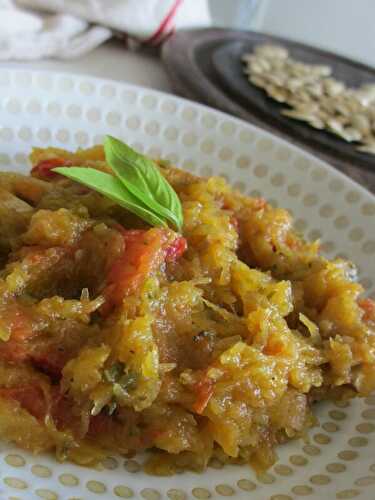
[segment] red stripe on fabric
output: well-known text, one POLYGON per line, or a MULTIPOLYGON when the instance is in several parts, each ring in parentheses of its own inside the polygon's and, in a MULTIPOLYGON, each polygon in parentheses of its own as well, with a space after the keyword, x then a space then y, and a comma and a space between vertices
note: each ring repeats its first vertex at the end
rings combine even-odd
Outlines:
POLYGON ((176 32, 176 30, 174 26, 170 30, 164 33, 160 39, 158 39, 157 43, 152 46, 157 46, 165 42, 176 32))
POLYGON ((152 47, 156 47, 160 45, 165 42, 165 41, 169 36, 175 32, 175 27, 173 21, 173 17, 170 22, 166 25, 164 29, 160 34, 161 35, 150 44, 148 44, 152 47))
POLYGON ((159 27, 153 35, 148 39, 142 42, 145 44, 157 45, 161 41, 165 35, 165 31, 170 25, 177 11, 183 0, 175 0, 175 1, 171 9, 162 22, 159 27))

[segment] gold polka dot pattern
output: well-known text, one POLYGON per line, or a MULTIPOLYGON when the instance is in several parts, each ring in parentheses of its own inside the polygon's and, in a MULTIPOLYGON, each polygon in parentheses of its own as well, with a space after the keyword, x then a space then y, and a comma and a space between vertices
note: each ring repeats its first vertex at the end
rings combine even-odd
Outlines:
POLYGON ((274 466, 274 471, 278 474, 282 476, 289 476, 293 474, 293 469, 290 467, 286 465, 280 464, 278 464, 274 466))
POLYGON ((320 448, 314 445, 308 444, 309 445, 305 445, 303 448, 304 453, 310 456, 315 456, 320 454, 321 452, 320 448))
POLYGON ((323 474, 319 474, 311 477, 310 478, 310 482, 315 485, 325 485, 330 483, 331 481, 331 477, 323 474))
MULTIPOLYGON (((42 147, 48 144, 69 148, 86 147, 101 141, 108 131, 128 139, 133 146, 155 158, 164 158, 199 175, 209 176, 221 174, 239 190, 252 196, 265 196, 273 205, 288 208, 296 217, 296 228, 310 239, 321 239, 323 251, 331 255, 346 255, 358 263, 362 282, 369 294, 374 294, 374 261, 375 249, 374 228, 375 203, 369 194, 317 160, 265 133, 222 114, 173 97, 118 83, 75 76, 3 69, 0 73, 0 169, 23 171, 31 144, 42 147)), ((0 448, 2 468, 1 487, 6 498, 20 499, 39 498, 48 500, 65 499, 101 498, 107 500, 130 498, 184 500, 228 497, 241 500, 250 497, 274 500, 288 500, 305 497, 314 500, 322 497, 344 499, 360 497, 366 500, 372 500, 375 482, 375 462, 370 452, 374 445, 375 427, 375 395, 352 403, 337 402, 318 410, 321 427, 312 429, 308 441, 295 441, 279 449, 280 459, 270 471, 258 477, 247 467, 230 467, 213 458, 205 475, 185 473, 168 479, 144 476, 140 458, 107 457, 97 470, 82 469, 71 464, 59 464, 49 456, 34 457, 9 445, 0 448)))
POLYGON ((20 489, 20 490, 29 488, 28 487, 28 484, 23 480, 16 477, 5 477, 3 480, 4 483, 14 489, 20 489))
POLYGON ((233 496, 235 492, 235 490, 230 486, 226 484, 220 484, 215 487, 215 490, 219 495, 224 496, 233 496))
POLYGON ((75 486, 79 484, 79 480, 75 475, 69 474, 64 474, 60 475, 58 479, 59 479, 60 483, 64 485, 65 486, 71 486, 69 487, 75 486))
POLYGON ((270 500, 292 500, 292 497, 288 495, 280 494, 275 494, 277 495, 272 495, 270 498, 270 500))
POLYGON ((209 129, 213 129, 217 124, 218 120, 213 114, 209 113, 203 115, 201 121, 205 128, 209 129))
POLYGON ((358 452, 351 450, 343 450, 338 453, 338 458, 339 458, 346 461, 350 461, 355 460, 358 456, 358 452))
POLYGON ((255 167, 254 172, 255 176, 262 178, 266 176, 269 170, 267 165, 263 164, 260 164, 255 167))
POLYGON ((58 495, 54 492, 50 490, 46 489, 36 489, 35 492, 37 496, 45 500, 56 500, 58 499, 58 495))
POLYGON ((118 460, 113 457, 106 457, 101 463, 102 467, 104 467, 104 469, 111 470, 115 470, 118 466, 119 465, 118 460))
POLYGON ((362 423, 357 425, 356 429, 360 432, 364 434, 369 434, 375 432, 375 425, 371 423, 362 423))
POLYGON ((339 473, 346 471, 346 465, 345 465, 341 463, 329 463, 328 465, 327 463, 326 469, 328 472, 336 474, 339 473))
POLYGON ((89 480, 86 484, 86 488, 91 492, 99 494, 107 492, 106 491, 106 486, 102 482, 94 480, 89 480))
POLYGON ((355 489, 349 489, 340 491, 336 494, 336 498, 339 499, 349 499, 357 497, 360 493, 360 491, 355 489))
POLYGON ((307 458, 301 455, 291 455, 289 459, 291 463, 292 464, 296 466, 303 466, 307 464, 308 462, 307 458))
POLYGON ((206 499, 211 497, 212 496, 209 490, 205 488, 199 487, 195 488, 193 488, 192 493, 193 496, 198 499, 206 499))
POLYGON ((251 491, 255 490, 257 486, 256 485, 255 483, 249 480, 245 479, 240 479, 237 483, 237 485, 240 489, 248 492, 251 491))
POLYGON ((113 98, 116 94, 116 88, 113 86, 109 84, 104 84, 100 89, 100 95, 107 98, 113 98))
POLYGON ((36 464, 32 466, 31 469, 32 474, 38 477, 43 478, 49 478, 52 474, 51 468, 41 465, 36 464))
POLYGON ((297 485, 292 488, 292 492, 296 495, 299 496, 303 496, 312 495, 310 494, 314 491, 313 488, 307 485, 297 485))
POLYGON ((167 495, 170 500, 185 500, 187 496, 184 491, 183 491, 179 489, 171 489, 167 491, 167 495))
POLYGON ((357 479, 354 483, 355 485, 363 487, 366 486, 370 486, 375 484, 375 476, 367 476, 357 479))
POLYGON ((331 438, 327 435, 320 433, 313 435, 313 437, 314 441, 319 444, 324 445, 328 444, 331 442, 331 438))
POLYGON ((363 447, 368 445, 369 443, 368 439, 360 436, 355 436, 357 437, 353 437, 348 440, 348 444, 353 447, 363 447))
POLYGON ((132 498, 134 495, 134 493, 132 489, 126 486, 120 485, 114 487, 113 491, 116 496, 122 498, 132 498))
POLYGON ((161 497, 160 493, 157 490, 149 488, 144 488, 146 489, 141 490, 140 495, 146 500, 159 500, 161 497))
POLYGON ((15 454, 8 454, 4 459, 7 464, 13 467, 22 467, 25 465, 26 461, 22 456, 15 454))
POLYGON ((275 482, 276 480, 275 476, 269 473, 263 473, 259 475, 258 476, 257 478, 260 483, 267 484, 271 484, 275 482))
POLYGON ((331 410, 329 413, 330 417, 335 420, 340 421, 346 419, 347 415, 343 411, 335 410, 331 410))

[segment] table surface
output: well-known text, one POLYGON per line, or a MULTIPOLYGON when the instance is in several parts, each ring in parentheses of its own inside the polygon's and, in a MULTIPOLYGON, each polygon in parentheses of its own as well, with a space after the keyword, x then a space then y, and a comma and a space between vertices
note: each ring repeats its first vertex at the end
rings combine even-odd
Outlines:
POLYGON ((148 54, 144 52, 126 50, 122 42, 113 40, 104 44, 88 54, 80 58, 71 60, 44 60, 28 62, 6 62, 0 63, 0 68, 3 66, 34 70, 50 70, 64 72, 69 72, 79 74, 85 74, 91 76, 116 80, 139 85, 167 92, 171 92, 171 88, 167 76, 159 59, 154 55, 148 54))
MULTIPOLYGON (((8 62, 0 63, 0 70, 2 66, 36 70, 49 70, 74 73, 116 80, 143 86, 167 92, 174 92, 159 58, 154 55, 143 52, 133 52, 125 49, 122 42, 113 40, 104 44, 85 56, 78 59, 65 61, 57 60, 47 60, 28 62, 8 62)), ((347 173, 355 180, 375 193, 375 173, 370 172, 359 169, 352 168, 347 173)))

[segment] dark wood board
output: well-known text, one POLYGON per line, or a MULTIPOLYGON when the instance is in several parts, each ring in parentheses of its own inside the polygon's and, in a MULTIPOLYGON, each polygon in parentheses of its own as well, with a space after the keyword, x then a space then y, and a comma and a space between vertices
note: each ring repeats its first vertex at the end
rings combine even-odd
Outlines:
POLYGON ((240 57, 243 51, 247 52, 257 44, 268 43, 278 43, 287 47, 292 56, 308 63, 327 64, 333 68, 334 76, 345 81, 348 85, 355 86, 368 82, 375 82, 375 69, 340 56, 295 42, 259 33, 221 29, 201 29, 178 32, 166 42, 162 51, 162 58, 174 88, 178 93, 193 100, 199 101, 239 117, 271 132, 303 148, 341 170, 366 187, 375 192, 375 157, 355 151, 354 147, 328 133, 317 131, 302 123, 287 119, 279 113, 280 105, 267 97, 262 90, 250 85, 242 73, 240 57), (245 88, 242 84, 246 85, 252 95, 245 93, 245 88), (222 66, 224 62, 230 66, 224 70, 222 66))
MULTIPOLYGON (((243 71, 241 60, 242 55, 253 51, 258 42, 239 41, 231 43, 227 43, 215 50, 212 55, 212 62, 217 76, 225 90, 245 106, 251 109, 261 119, 272 122, 274 127, 289 134, 293 137, 307 143, 316 148, 328 154, 334 155, 339 154, 343 159, 367 168, 374 168, 375 157, 357 151, 354 145, 346 142, 330 133, 314 129, 303 122, 293 120, 281 114, 281 110, 289 107, 278 103, 268 97, 264 91, 249 83, 247 78, 243 71)), ((335 77, 349 86, 358 87, 363 83, 375 83, 375 71, 370 71, 362 67, 356 67, 342 58, 338 57, 332 61, 332 56, 311 48, 307 50, 289 42, 282 44, 288 49, 291 56, 297 60, 311 64, 319 64, 331 66, 335 77)))

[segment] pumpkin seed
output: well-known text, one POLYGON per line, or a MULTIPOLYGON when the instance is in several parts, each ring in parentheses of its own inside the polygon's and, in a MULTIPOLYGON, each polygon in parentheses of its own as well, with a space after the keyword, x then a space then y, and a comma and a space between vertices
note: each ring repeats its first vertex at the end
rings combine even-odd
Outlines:
POLYGON ((331 78, 326 78, 323 82, 325 92, 330 96, 335 96, 341 93, 345 90, 346 87, 343 83, 331 78))
POLYGON ((325 129, 348 142, 362 142, 356 149, 369 154, 375 154, 375 84, 367 83, 356 89, 347 87, 344 83, 332 77, 332 69, 326 65, 318 65, 306 64, 292 58, 284 47, 268 44, 257 46, 252 54, 243 54, 244 70, 252 84, 263 89, 269 97, 280 103, 287 103, 291 108, 280 110, 284 116, 308 123, 311 127, 321 130, 325 129))
POLYGON ((352 116, 351 117, 351 122, 353 127, 359 131, 364 135, 365 135, 371 131, 371 126, 369 118, 364 114, 356 114, 352 116))
POLYGON ((346 127, 345 130, 346 135, 351 138, 351 141, 359 142, 362 138, 362 135, 360 131, 355 128, 351 127, 346 127))
POLYGON ((314 119, 314 116, 309 113, 306 113, 295 110, 291 110, 287 109, 282 111, 282 115, 293 118, 298 120, 303 121, 309 122, 310 120, 314 119))
POLYGON ((278 102, 282 103, 287 102, 287 93, 281 89, 281 90, 275 86, 270 86, 267 90, 268 95, 274 99, 278 102))
POLYGON ((356 149, 361 152, 372 154, 375 154, 375 142, 371 144, 367 144, 359 146, 356 149))
POLYGON ((325 122, 317 118, 314 118, 310 120, 309 121, 308 123, 314 128, 319 130, 323 130, 325 127, 325 122))

